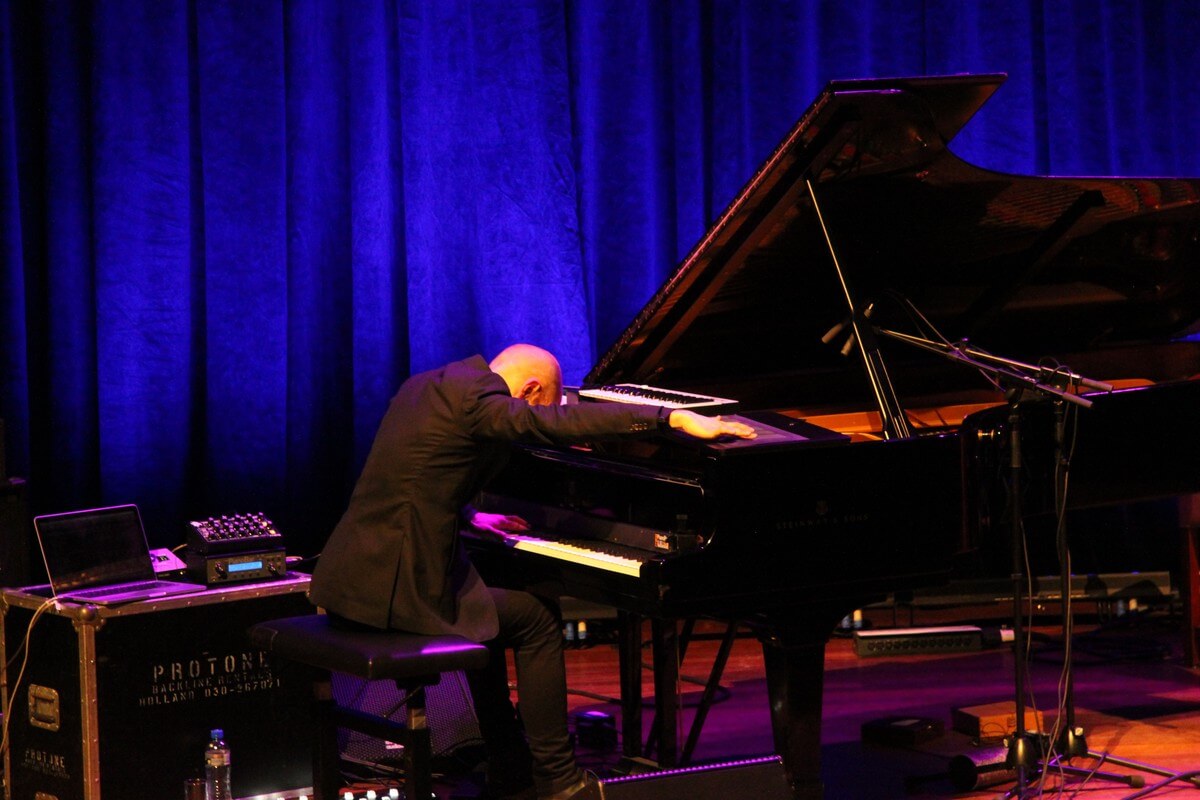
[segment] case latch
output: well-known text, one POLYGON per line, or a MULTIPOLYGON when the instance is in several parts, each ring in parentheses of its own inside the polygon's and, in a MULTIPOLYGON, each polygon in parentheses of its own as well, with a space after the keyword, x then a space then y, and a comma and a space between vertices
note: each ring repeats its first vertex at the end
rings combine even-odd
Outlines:
POLYGON ((51 688, 34 684, 31 684, 28 691, 28 704, 29 720, 31 725, 51 731, 58 731, 60 726, 60 712, 59 695, 57 691, 51 688))

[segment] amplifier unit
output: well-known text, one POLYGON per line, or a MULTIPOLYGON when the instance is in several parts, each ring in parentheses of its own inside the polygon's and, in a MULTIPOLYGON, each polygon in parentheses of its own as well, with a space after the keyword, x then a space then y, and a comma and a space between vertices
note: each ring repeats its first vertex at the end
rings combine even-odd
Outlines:
POLYGON ((780 758, 768 757, 652 772, 602 779, 584 793, 583 800, 729 800, 733 798, 754 798, 758 800, 794 800, 780 758))
POLYGON ((247 581, 258 581, 282 578, 287 574, 286 555, 284 549, 254 553, 239 553, 227 555, 207 555, 189 552, 187 556, 188 572, 192 579, 210 586, 237 583, 247 581))

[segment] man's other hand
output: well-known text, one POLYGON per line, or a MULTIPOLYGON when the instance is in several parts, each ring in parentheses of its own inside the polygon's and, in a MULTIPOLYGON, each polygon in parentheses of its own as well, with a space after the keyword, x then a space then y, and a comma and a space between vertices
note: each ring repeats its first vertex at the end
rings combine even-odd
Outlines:
POLYGON ((681 431, 691 436, 702 439, 714 439, 720 436, 727 435, 745 439, 756 438, 756 433, 753 428, 743 423, 726 421, 719 416, 710 417, 697 414, 690 411, 677 409, 672 411, 669 418, 670 427, 681 431))
POLYGON ((531 526, 520 516, 481 512, 475 511, 468 523, 474 530, 489 536, 502 539, 505 533, 518 533, 530 531, 531 526))

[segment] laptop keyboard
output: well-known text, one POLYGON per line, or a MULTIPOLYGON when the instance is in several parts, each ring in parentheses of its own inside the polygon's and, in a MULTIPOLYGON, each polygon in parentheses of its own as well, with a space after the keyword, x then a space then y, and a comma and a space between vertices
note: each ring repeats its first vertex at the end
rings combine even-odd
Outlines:
POLYGON ((111 594, 115 592, 135 592, 154 588, 159 585, 160 581, 147 581, 129 584, 123 584, 119 586, 113 586, 99 587, 90 589, 76 590, 69 592, 74 597, 81 597, 85 598, 101 596, 111 594))

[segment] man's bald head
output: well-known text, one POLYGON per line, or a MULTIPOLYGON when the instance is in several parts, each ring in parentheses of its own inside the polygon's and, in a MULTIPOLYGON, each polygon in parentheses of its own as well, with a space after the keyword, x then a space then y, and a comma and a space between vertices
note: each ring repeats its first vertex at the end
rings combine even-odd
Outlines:
POLYGON ((551 405, 560 403, 562 388, 561 367, 553 354, 541 348, 527 344, 515 344, 506 348, 490 362, 490 369, 504 379, 513 397, 525 400, 531 405, 551 405))

